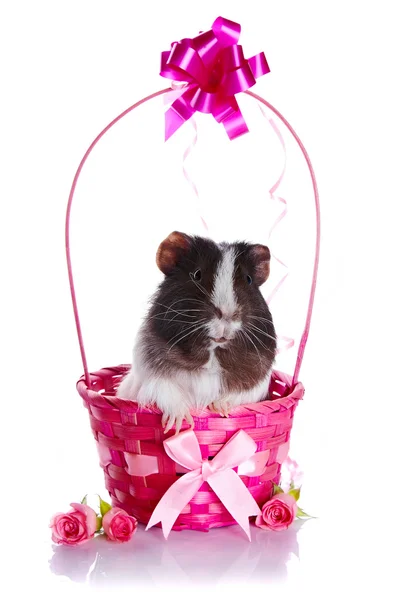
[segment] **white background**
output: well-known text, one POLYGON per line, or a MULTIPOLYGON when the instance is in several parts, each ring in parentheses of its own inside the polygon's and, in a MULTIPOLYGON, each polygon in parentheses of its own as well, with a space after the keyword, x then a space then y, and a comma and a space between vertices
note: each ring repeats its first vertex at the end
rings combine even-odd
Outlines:
MULTIPOLYGON (((398 554, 398 452, 399 408, 398 375, 399 298, 398 287, 399 119, 398 64, 400 52, 395 2, 328 1, 159 2, 143 5, 135 1, 2 2, 0 18, 1 72, 1 273, 2 409, 1 413, 2 473, 2 540, 7 559, 3 564, 11 598, 34 589, 59 595, 100 593, 100 587, 124 585, 134 593, 143 587, 149 596, 181 586, 207 585, 217 594, 234 586, 263 593, 334 596, 375 591, 393 598, 398 554), (307 392, 296 415, 291 452, 306 472, 301 506, 319 518, 285 537, 255 539, 250 551, 235 528, 204 534, 172 534, 167 545, 161 539, 161 531, 139 532, 135 545, 101 550, 96 565, 96 546, 67 555, 53 552, 47 527, 49 516, 87 493, 105 490, 87 418, 74 385, 82 370, 72 315, 65 263, 63 234, 65 206, 74 172, 86 148, 106 123, 143 96, 167 85, 159 76, 159 55, 173 41, 207 29, 218 14, 242 23, 242 42, 247 58, 264 49, 272 72, 258 81, 255 91, 277 106, 299 133, 311 157, 320 187, 323 232, 319 284, 312 328, 301 377, 307 392)), ((163 107, 157 103, 110 136, 88 166, 76 199, 73 226, 74 257, 90 369, 126 362, 146 297, 158 279, 153 260, 154 250, 164 234, 176 227, 194 231, 200 226, 195 200, 182 174, 182 151, 191 126, 166 149, 160 141, 163 107), (154 119, 146 134, 144 124, 154 119)), ((191 164, 202 196, 202 207, 217 237, 250 237, 262 242, 261 190, 266 193, 280 167, 275 151, 252 131, 248 136, 256 164, 263 152, 270 152, 264 181, 256 180, 247 197, 239 175, 224 204, 213 203, 211 182, 221 185, 228 155, 249 167, 247 151, 232 150, 211 118, 199 120, 199 153, 201 148, 201 126, 212 135, 214 152, 191 164), (226 158, 215 168, 215 155, 226 158)), ((285 197, 300 199, 304 214, 292 203, 292 217, 304 235, 304 245, 290 235, 279 249, 292 260, 291 285, 296 319, 308 288, 310 197, 301 175, 294 167, 285 197)), ((250 148, 243 137, 234 148, 250 148)), ((242 102, 250 120, 257 119, 242 102)))

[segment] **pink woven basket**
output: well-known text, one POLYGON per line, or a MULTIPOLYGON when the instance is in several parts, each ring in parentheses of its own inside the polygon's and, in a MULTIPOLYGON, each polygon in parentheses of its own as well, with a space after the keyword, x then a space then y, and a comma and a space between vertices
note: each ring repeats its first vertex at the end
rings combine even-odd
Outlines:
MULTIPOLYGON (((125 365, 105 368, 93 373, 89 372, 83 343, 71 265, 69 225, 72 202, 81 170, 94 147, 112 126, 137 107, 155 97, 170 92, 169 88, 146 97, 127 109, 106 126, 89 147, 76 171, 68 202, 66 218, 66 247, 69 278, 74 313, 84 372, 76 386, 89 413, 91 428, 98 447, 101 466, 104 470, 105 484, 114 506, 122 508, 146 525, 154 509, 165 492, 185 470, 171 459, 164 450, 163 441, 174 433, 164 434, 160 414, 156 409, 139 407, 137 403, 118 398, 114 393, 120 381, 129 368, 125 365)), ((303 154, 310 173, 314 194, 316 214, 316 245, 313 276, 305 326, 301 337, 293 376, 274 371, 271 383, 270 400, 241 406, 233 410, 227 419, 206 410, 194 414, 194 431, 200 447, 203 460, 211 459, 237 431, 243 430, 257 443, 257 452, 262 452, 265 465, 261 476, 239 475, 259 506, 271 497, 274 483, 279 484, 281 465, 287 455, 294 413, 299 401, 303 397, 304 389, 298 378, 310 326, 316 283, 319 255, 320 233, 319 200, 315 177, 309 157, 300 139, 285 118, 267 101, 251 92, 245 92, 274 113, 293 135, 303 154)), ((206 531, 212 528, 236 524, 234 520, 206 481, 205 481, 190 502, 182 511, 174 525, 175 530, 190 529, 206 531)))
MULTIPOLYGON (((129 366, 120 366, 104 369, 90 375, 91 385, 89 389, 83 376, 76 386, 89 412, 91 427, 99 449, 107 489, 111 496, 113 505, 123 508, 143 523, 147 523, 158 501, 184 470, 165 453, 162 441, 171 434, 164 435, 161 423, 161 414, 148 408, 139 407, 136 403, 115 397, 115 390, 129 366), (131 474, 131 469, 141 471, 142 475, 131 474)), ((273 483, 279 484, 281 464, 286 457, 295 408, 303 395, 304 389, 301 383, 297 383, 292 390, 291 377, 275 371, 272 381, 271 392, 273 400, 241 406, 232 411, 229 418, 223 418, 206 410, 194 416, 195 428, 203 459, 209 459, 215 456, 226 442, 239 430, 243 429, 257 444, 257 451, 267 451, 265 469, 261 476, 240 476, 258 504, 263 504, 272 494, 273 483)), ((236 523, 207 483, 204 483, 180 515, 173 528, 177 530, 186 529, 207 530, 213 528, 236 523)))

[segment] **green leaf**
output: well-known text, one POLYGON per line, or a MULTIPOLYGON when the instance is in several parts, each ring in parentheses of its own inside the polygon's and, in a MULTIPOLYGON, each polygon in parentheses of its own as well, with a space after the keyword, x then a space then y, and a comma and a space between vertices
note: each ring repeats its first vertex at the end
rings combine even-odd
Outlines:
POLYGON ((86 505, 87 503, 87 494, 86 494, 81 501, 81 505, 82 504, 86 505))
POLYGON ((102 528, 102 518, 99 514, 97 517, 96 524, 96 533, 100 532, 102 528))
POLYGON ((284 493, 283 489, 279 486, 274 483, 273 486, 273 495, 279 494, 280 493, 284 493))
POLYGON ((298 501, 300 496, 300 492, 301 488, 293 489, 295 488, 291 489, 290 489, 288 493, 296 500, 296 502, 298 501))
POLYGON ((312 516, 303 511, 302 509, 298 507, 297 514, 296 512, 296 517, 301 518, 316 518, 312 516))
POLYGON ((100 507, 100 511, 102 516, 104 516, 110 509, 111 511, 112 506, 101 498, 99 494, 100 507))

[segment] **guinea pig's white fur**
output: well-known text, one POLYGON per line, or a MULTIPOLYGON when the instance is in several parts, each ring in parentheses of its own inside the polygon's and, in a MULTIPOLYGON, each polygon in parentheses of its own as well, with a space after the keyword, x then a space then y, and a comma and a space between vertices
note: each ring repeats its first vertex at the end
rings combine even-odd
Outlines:
POLYGON ((133 363, 130 371, 119 387, 117 393, 120 398, 133 399, 142 405, 154 404, 160 409, 164 416, 163 423, 167 425, 167 430, 176 422, 176 427, 179 431, 183 418, 192 423, 190 409, 203 409, 212 404, 212 409, 224 416, 228 416, 229 410, 240 405, 261 401, 267 397, 271 376, 271 372, 255 387, 247 391, 224 393, 222 382, 222 372, 214 351, 218 344, 211 340, 209 361, 201 368, 194 372, 179 369, 167 377, 160 377, 143 359, 142 347, 146 342, 139 333, 138 339, 133 351, 133 363))

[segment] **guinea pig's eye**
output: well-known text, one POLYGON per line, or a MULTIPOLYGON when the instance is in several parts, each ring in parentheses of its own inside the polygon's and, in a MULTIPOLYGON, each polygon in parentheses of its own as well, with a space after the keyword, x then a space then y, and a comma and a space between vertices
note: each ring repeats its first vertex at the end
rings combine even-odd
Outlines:
POLYGON ((195 272, 190 274, 191 278, 195 281, 200 281, 201 279, 202 274, 200 269, 197 269, 195 272))
POLYGON ((247 282, 249 285, 252 284, 252 277, 249 275, 247 275, 246 278, 247 282))

